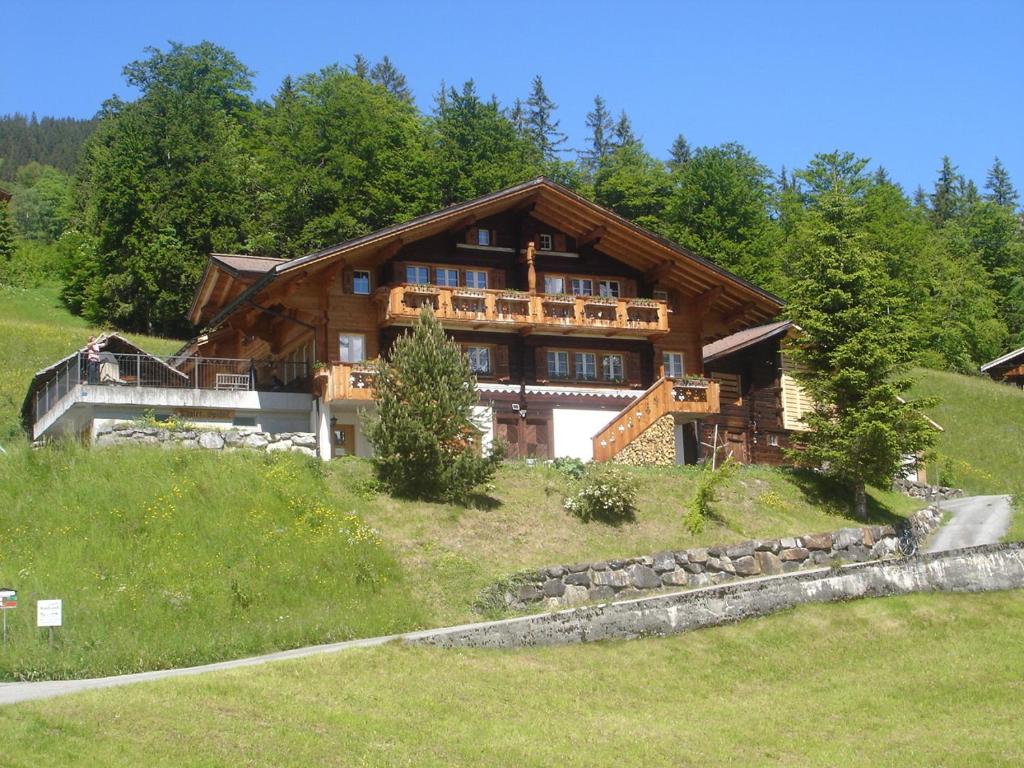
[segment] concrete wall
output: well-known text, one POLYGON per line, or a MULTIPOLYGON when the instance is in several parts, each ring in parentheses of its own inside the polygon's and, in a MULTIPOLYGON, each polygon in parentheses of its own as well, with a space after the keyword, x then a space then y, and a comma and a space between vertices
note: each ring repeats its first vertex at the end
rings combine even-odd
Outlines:
POLYGON ((192 448, 215 450, 251 449, 271 452, 284 450, 298 452, 310 456, 316 456, 317 441, 314 433, 305 431, 297 432, 269 433, 260 431, 232 429, 225 430, 169 429, 132 423, 117 423, 100 431, 94 439, 97 447, 120 445, 160 445, 165 447, 192 448))
POLYGON ((976 592, 1024 588, 1024 541, 923 555, 914 558, 848 565, 785 575, 767 577, 641 599, 590 606, 484 624, 470 625, 406 636, 406 641, 445 647, 513 648, 673 634, 763 616, 802 604, 821 603, 931 591, 976 592))

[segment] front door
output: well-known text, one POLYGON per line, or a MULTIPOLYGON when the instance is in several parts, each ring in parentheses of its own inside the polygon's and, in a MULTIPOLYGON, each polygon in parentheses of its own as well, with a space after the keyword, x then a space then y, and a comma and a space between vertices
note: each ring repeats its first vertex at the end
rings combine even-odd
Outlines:
POLYGON ((338 457, 355 455, 355 425, 335 424, 333 427, 333 456, 338 457))
POLYGON ((495 437, 507 442, 507 456, 511 459, 530 458, 547 459, 551 456, 548 419, 523 418, 517 414, 513 416, 499 416, 496 420, 495 437))
POLYGON ((725 432, 725 441, 726 455, 731 455, 736 463, 745 464, 749 463, 747 444, 746 433, 741 431, 730 431, 725 432))

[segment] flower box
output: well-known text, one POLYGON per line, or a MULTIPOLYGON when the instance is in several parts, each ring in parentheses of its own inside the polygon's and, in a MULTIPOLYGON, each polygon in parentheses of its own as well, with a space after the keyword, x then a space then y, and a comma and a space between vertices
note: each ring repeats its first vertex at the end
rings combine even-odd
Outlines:
POLYGON ((568 305, 575 304, 575 296, 564 294, 548 294, 542 296, 542 301, 547 304, 559 304, 568 305))
POLYGON ((632 298, 628 300, 630 308, 657 309, 662 303, 660 300, 648 298, 632 298))

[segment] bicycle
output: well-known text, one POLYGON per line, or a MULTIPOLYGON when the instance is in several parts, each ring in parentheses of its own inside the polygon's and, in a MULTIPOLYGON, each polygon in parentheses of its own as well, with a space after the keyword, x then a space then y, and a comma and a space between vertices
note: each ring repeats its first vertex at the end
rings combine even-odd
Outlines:
POLYGON ((918 541, 912 529, 908 526, 900 529, 898 533, 898 551, 905 557, 911 557, 917 554, 918 550, 918 541))

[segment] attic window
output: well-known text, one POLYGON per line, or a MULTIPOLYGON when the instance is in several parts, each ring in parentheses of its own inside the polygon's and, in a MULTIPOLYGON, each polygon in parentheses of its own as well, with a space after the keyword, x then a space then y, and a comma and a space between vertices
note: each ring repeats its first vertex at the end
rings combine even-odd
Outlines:
POLYGON ((549 251, 553 250, 553 238, 551 234, 547 233, 541 233, 539 236, 539 249, 542 250, 549 251))
POLYGON ((481 228, 477 230, 477 244, 483 246, 489 246, 492 244, 491 231, 488 229, 481 228))

